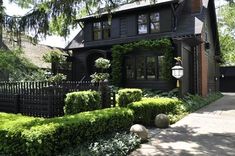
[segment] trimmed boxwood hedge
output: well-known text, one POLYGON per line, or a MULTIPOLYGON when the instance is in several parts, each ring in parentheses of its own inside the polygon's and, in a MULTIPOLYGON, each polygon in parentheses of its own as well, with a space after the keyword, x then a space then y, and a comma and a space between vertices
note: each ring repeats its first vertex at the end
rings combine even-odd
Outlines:
POLYGON ((66 96, 64 109, 64 113, 68 115, 69 114, 74 114, 82 112, 96 110, 101 108, 101 98, 100 94, 96 91, 79 91, 81 92, 76 92, 68 93, 66 96))
POLYGON ((162 113, 166 114, 170 113, 174 113, 177 109, 177 105, 183 104, 182 103, 182 101, 172 98, 144 98, 140 101, 134 102, 128 105, 128 108, 132 109, 134 112, 134 118, 135 116, 134 122, 137 123, 147 125, 153 125, 154 123, 155 116, 162 113))
POLYGON ((124 89, 120 89, 118 92, 118 102, 119 106, 124 107, 125 107, 129 104, 136 101, 140 101, 142 97, 142 91, 141 89, 131 88, 128 88, 124 89))
POLYGON ((76 146, 85 141, 93 139, 101 135, 106 133, 129 129, 133 122, 133 113, 130 109, 124 108, 111 108, 107 109, 99 110, 89 112, 85 112, 73 115, 48 119, 37 118, 21 116, 22 115, 11 115, 4 113, 0 113, 0 154, 15 155, 24 155, 35 156, 44 155, 42 156, 51 155, 56 155, 61 152, 64 148, 76 146))

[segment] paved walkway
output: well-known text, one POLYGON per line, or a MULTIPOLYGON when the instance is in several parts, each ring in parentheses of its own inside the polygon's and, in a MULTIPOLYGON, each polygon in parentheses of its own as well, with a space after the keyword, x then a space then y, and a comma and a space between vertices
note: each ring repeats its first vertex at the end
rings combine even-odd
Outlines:
POLYGON ((190 155, 217 156, 235 156, 235 93, 231 94, 225 94, 225 96, 217 101, 205 107, 198 111, 187 116, 169 128, 164 130, 154 129, 150 129, 150 140, 147 144, 142 144, 140 148, 130 154, 132 156, 156 156, 161 155, 168 156, 186 156, 190 155))

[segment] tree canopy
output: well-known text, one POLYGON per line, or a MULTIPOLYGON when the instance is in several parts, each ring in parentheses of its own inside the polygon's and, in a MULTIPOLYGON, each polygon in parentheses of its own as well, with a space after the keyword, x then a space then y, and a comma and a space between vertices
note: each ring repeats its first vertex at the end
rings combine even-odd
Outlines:
MULTIPOLYGON (((10 2, 18 4, 21 8, 31 8, 31 10, 25 15, 21 17, 11 16, 5 14, 2 8, 3 22, 3 26, 10 32, 14 32, 14 34, 21 32, 33 31, 36 39, 40 35, 44 36, 54 34, 66 37, 70 32, 70 28, 77 28, 78 24, 77 20, 82 17, 86 15, 97 13, 101 10, 103 11, 107 11, 111 13, 112 9, 116 8, 123 4, 135 2, 141 0, 9 0, 10 2)), ((158 0, 149 0, 154 3, 158 0)), ((1 1, 3 0, 0 0, 0 5, 2 4, 1 1)))
POLYGON ((234 21, 235 13, 235 2, 232 0, 226 0, 230 3, 220 8, 219 13, 219 23, 220 41, 221 49, 223 57, 224 63, 223 65, 229 66, 231 65, 235 65, 235 19, 234 21))

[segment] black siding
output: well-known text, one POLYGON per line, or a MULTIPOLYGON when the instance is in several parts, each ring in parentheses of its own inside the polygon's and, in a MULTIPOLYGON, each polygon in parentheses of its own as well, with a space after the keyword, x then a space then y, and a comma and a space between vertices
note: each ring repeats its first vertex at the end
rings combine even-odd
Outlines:
POLYGON ((93 29, 92 23, 86 23, 84 28, 84 32, 85 36, 84 34, 84 40, 87 42, 92 41, 93 37, 92 32, 92 27, 93 29))
POLYGON ((160 13, 160 31, 163 32, 167 32, 172 31, 172 13, 170 9, 163 9, 165 10, 161 10, 160 13))
POLYGON ((129 36, 133 36, 137 35, 137 16, 135 15, 129 15, 127 18, 127 30, 128 28, 127 35, 129 36))
POLYGON ((119 18, 114 18, 115 19, 112 19, 111 31, 112 29, 111 33, 111 38, 116 38, 120 37, 120 22, 119 18))

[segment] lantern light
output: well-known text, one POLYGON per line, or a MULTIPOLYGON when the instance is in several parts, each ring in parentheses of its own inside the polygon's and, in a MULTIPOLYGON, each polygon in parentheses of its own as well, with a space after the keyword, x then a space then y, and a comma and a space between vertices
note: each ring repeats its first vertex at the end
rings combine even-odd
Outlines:
POLYGON ((172 67, 172 76, 176 78, 176 79, 180 79, 184 74, 184 70, 183 72, 184 69, 179 63, 178 61, 174 67, 172 67))

